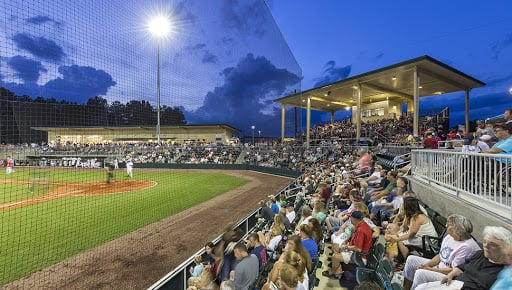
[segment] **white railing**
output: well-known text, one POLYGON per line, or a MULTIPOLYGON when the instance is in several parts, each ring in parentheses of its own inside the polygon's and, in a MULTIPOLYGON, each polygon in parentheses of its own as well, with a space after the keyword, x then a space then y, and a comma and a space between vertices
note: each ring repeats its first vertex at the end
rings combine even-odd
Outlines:
POLYGON ((437 150, 412 150, 412 173, 415 178, 422 179, 431 184, 436 185, 446 189, 446 193, 455 195, 470 203, 480 206, 485 206, 487 210, 512 221, 511 195, 512 191, 512 155, 496 154, 470 153, 466 153, 437 150))

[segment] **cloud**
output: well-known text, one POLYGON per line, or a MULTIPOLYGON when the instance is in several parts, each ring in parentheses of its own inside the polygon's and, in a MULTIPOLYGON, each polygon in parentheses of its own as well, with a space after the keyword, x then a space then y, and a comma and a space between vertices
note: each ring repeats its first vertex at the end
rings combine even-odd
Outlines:
POLYGON ((18 95, 27 95, 32 97, 41 96, 48 98, 54 98, 58 100, 66 100, 71 102, 84 103, 91 97, 102 95, 106 95, 109 88, 117 84, 107 72, 90 67, 73 65, 71 66, 60 66, 58 70, 62 77, 54 79, 41 86, 34 83, 23 84, 13 83, 3 83, 1 84, 18 95))
POLYGON ((499 59, 500 55, 503 50, 511 45, 512 45, 512 33, 508 33, 502 41, 496 42, 490 45, 490 47, 493 52, 493 54, 492 59, 496 61, 499 59))
POLYGON ((314 87, 318 87, 338 81, 342 80, 346 78, 350 75, 351 69, 351 65, 343 67, 336 67, 336 62, 331 60, 327 62, 324 66, 324 70, 321 76, 313 79, 315 82, 314 87))
POLYGON ((202 63, 217 63, 218 59, 217 56, 216 56, 209 51, 207 51, 209 50, 205 51, 202 59, 202 63))
POLYGON ((230 0, 224 0, 221 10, 224 25, 229 29, 237 30, 240 34, 246 36, 251 35, 261 37, 265 34, 265 29, 268 25, 266 15, 267 10, 260 6, 262 5, 267 5, 258 1, 252 1, 249 5, 247 1, 230 0))
MULTIPOLYGON (((280 118, 280 113, 273 108, 269 109, 267 100, 269 96, 283 96, 292 86, 298 86, 301 80, 299 76, 285 69, 276 68, 269 60, 262 56, 257 57, 249 53, 237 63, 236 67, 230 67, 226 68, 220 73, 224 80, 222 86, 216 87, 206 95, 202 106, 194 112, 186 111, 185 113, 188 121, 193 124, 218 123, 226 123, 234 126, 238 128, 247 128, 254 125, 260 128, 275 128, 275 122, 279 122, 280 118), (263 111, 272 113, 269 114, 263 114, 263 111)), ((268 135, 271 132, 264 132, 268 135)))
POLYGON ((206 47, 206 44, 204 43, 199 43, 193 46, 188 46, 187 48, 191 50, 200 50, 206 47))
POLYGON ((33 55, 41 58, 45 60, 58 62, 62 60, 65 55, 62 48, 53 41, 43 37, 35 37, 30 35, 26 33, 20 33, 13 36, 13 40, 19 49, 25 50, 29 52, 33 55))
POLYGON ((38 25, 44 24, 47 23, 52 23, 56 25, 56 26, 60 26, 62 24, 59 22, 54 20, 48 16, 39 15, 37 16, 31 17, 26 19, 26 22, 31 24, 38 25))
POLYGON ((41 72, 45 72, 47 71, 43 66, 41 62, 27 58, 23 56, 15 56, 10 58, 7 62, 12 69, 16 71, 16 75, 20 78, 26 83, 32 82, 36 82, 39 78, 41 72))

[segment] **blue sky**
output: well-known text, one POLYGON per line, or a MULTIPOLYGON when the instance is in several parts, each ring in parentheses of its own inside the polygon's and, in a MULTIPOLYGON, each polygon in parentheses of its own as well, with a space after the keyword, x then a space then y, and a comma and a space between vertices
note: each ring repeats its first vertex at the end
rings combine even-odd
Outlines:
MULTIPOLYGON (((309 89, 324 78, 331 80, 345 77, 349 70, 349 77, 423 55, 429 55, 486 83, 487 87, 471 90, 470 119, 485 118, 503 113, 504 108, 512 106, 512 96, 508 91, 512 86, 512 1, 463 1, 459 0, 447 1, 438 0, 424 1, 370 1, 366 0, 356 1, 321 0, 316 2, 297 0, 267 0, 276 21, 302 69, 303 75, 302 90, 309 89)), ((462 123, 464 119, 464 95, 462 92, 433 98, 422 99, 420 105, 424 108, 449 106, 451 110, 451 126, 462 123)), ((315 118, 327 121, 329 117, 324 114, 315 118)))
MULTIPOLYGON (((429 55, 488 84, 471 92, 471 119, 484 118, 501 114, 506 107, 512 107, 512 96, 508 91, 512 84, 512 1, 404 1, 274 0, 156 1, 119 0, 70 2, 62 0, 0 0, 0 8, 5 20, 0 29, 0 84, 21 95, 53 97, 83 103, 89 98, 98 95, 110 101, 147 100, 156 107, 156 45, 146 28, 147 21, 158 11, 163 12, 173 20, 173 32, 161 43, 162 105, 182 107, 189 124, 212 123, 228 123, 249 136, 252 124, 266 136, 280 136, 280 106, 272 101, 295 91, 304 90, 423 55, 429 55)), ((421 99, 422 108, 450 106, 453 126, 463 122, 463 92, 438 97, 421 99)), ((329 113, 314 113, 313 122, 329 121, 329 113)), ((293 133, 292 115, 288 112, 287 136, 293 133)))

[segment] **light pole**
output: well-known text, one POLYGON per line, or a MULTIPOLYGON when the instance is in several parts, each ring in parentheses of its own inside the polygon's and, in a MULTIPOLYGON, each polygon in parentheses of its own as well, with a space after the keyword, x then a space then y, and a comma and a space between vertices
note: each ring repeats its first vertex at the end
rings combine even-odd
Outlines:
POLYGON ((255 126, 253 125, 251 126, 252 132, 252 143, 254 146, 254 136, 255 132, 254 129, 255 131, 255 126))
POLYGON ((157 143, 160 144, 160 84, 160 47, 161 39, 166 36, 169 31, 169 22, 167 18, 162 16, 158 16, 151 21, 148 25, 149 30, 157 39, 157 123, 156 127, 157 143))
POLYGON ((258 135, 260 143, 261 141, 261 130, 258 130, 258 135))

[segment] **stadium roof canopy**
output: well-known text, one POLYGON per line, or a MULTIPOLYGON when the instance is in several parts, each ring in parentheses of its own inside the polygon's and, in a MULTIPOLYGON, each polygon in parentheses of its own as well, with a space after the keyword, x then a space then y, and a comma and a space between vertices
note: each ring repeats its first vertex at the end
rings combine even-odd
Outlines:
POLYGON ((342 110, 356 105, 356 97, 354 92, 359 84, 362 88, 362 104, 390 99, 406 102, 413 100, 413 72, 416 67, 420 78, 420 84, 419 96, 421 97, 445 94, 485 86, 483 82, 453 68, 429 56, 423 56, 406 61, 355 76, 336 82, 277 99, 274 101, 296 107, 306 107, 305 97, 311 97, 311 109, 330 112, 342 110))
POLYGON ((333 113, 340 110, 346 110, 358 105, 359 87, 361 95, 360 105, 386 100, 405 102, 413 104, 415 97, 415 76, 417 76, 418 98, 422 97, 440 95, 460 91, 466 91, 468 96, 470 89, 485 86, 485 83, 439 61, 427 55, 412 59, 372 71, 358 75, 336 82, 273 100, 286 106, 307 108, 308 98, 310 103, 310 109, 329 112, 333 113))

